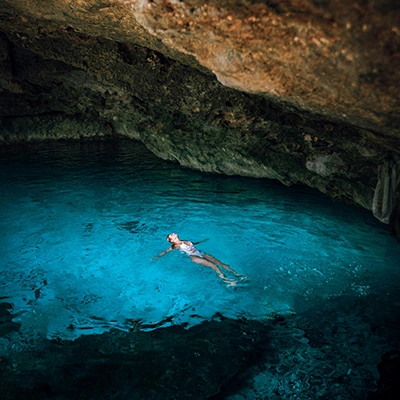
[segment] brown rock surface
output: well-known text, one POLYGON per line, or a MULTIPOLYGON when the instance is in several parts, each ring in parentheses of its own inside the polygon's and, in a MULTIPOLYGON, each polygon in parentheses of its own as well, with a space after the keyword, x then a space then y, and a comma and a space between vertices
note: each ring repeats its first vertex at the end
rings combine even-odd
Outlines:
POLYGON ((0 136, 3 142, 64 137, 99 136, 117 134, 139 139, 158 155, 204 171, 278 179, 286 184, 305 183, 330 195, 362 205, 384 222, 397 221, 398 178, 400 174, 399 113, 398 85, 400 74, 400 45, 399 11, 397 1, 339 1, 307 0, 268 1, 132 0, 51 0, 44 2, 29 0, 3 0, 0 9, 0 136))

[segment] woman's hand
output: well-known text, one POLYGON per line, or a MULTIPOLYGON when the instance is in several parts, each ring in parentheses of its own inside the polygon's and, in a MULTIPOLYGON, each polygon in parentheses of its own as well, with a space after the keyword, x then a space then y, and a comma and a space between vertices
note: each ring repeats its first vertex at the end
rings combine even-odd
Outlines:
POLYGON ((169 252, 174 249, 172 245, 171 247, 167 249, 167 250, 152 258, 151 259, 151 260, 155 260, 163 256, 169 252))

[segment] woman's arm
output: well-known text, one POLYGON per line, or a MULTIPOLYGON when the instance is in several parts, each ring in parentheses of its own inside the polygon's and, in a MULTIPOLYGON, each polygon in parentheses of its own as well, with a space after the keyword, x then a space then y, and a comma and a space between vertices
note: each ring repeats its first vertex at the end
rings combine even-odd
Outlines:
POLYGON ((202 243, 209 240, 207 237, 206 239, 200 240, 202 241, 194 242, 193 243, 194 245, 202 243))
POLYGON ((158 255, 152 258, 152 260, 155 260, 163 256, 174 249, 174 247, 172 246, 166 250, 158 255))

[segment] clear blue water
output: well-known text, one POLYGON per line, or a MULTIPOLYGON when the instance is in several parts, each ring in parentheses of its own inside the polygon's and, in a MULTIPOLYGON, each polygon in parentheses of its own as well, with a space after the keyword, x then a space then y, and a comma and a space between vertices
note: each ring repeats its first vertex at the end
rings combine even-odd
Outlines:
POLYGON ((140 144, 124 140, 96 142, 60 142, 14 146, 1 149, 0 244, 0 298, 13 304, 14 321, 21 323, 21 342, 27 343, 37 337, 73 339, 83 334, 99 333, 114 327, 125 329, 133 326, 137 320, 147 329, 185 323, 191 326, 211 318, 217 313, 234 318, 244 317, 263 321, 275 314, 302 313, 315 308, 322 301, 359 298, 369 305, 368 313, 376 315, 399 303, 398 291, 400 280, 400 247, 393 236, 366 210, 336 203, 311 189, 299 187, 288 188, 271 181, 199 173, 156 158, 140 144), (194 241, 210 239, 197 247, 220 259, 240 273, 248 275, 249 279, 235 288, 226 286, 211 269, 193 264, 187 256, 174 251, 155 261, 150 260, 169 246, 165 238, 169 232, 179 233, 182 238, 194 241))

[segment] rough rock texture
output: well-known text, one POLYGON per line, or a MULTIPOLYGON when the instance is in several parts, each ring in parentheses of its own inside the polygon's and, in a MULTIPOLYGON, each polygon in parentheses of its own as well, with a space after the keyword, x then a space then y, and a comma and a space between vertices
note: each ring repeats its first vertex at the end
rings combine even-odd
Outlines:
POLYGON ((228 382, 238 373, 263 362, 268 344, 268 333, 271 328, 256 321, 239 321, 224 319, 220 321, 211 321, 187 330, 182 326, 175 326, 150 332, 123 332, 114 330, 100 335, 82 336, 74 341, 43 341, 41 348, 3 354, 0 363, 0 388, 3 400, 88 399, 151 399, 155 400, 198 399, 205 399, 219 392, 221 386, 228 382))
POLYGON ((51 0, 44 2, 29 0, 3 0, 0 9, 0 135, 2 142, 66 137, 79 138, 118 134, 141 140, 158 156, 204 171, 277 179, 286 184, 301 183, 317 188, 328 195, 350 201, 373 211, 375 216, 398 232, 398 199, 400 168, 400 144, 398 84, 400 76, 400 12, 396 0, 323 1, 319 0, 256 1, 144 0, 51 0))
MULTIPOLYGON (((114 330, 98 335, 82 335, 74 341, 50 340, 40 337, 32 339, 19 334, 19 325, 12 322, 9 316, 10 304, 0 303, 0 389, 1 400, 62 400, 149 399, 153 400, 226 399, 347 399, 390 400, 398 398, 400 360, 398 302, 375 315, 360 313, 367 303, 379 304, 378 298, 352 299, 326 299, 319 302, 317 308, 284 317, 276 315, 261 322, 242 319, 234 320, 217 315, 211 320, 185 330, 184 326, 168 326, 144 333, 139 320, 127 320, 124 331, 114 330)), ((80 329, 72 325, 69 329, 80 329)))

